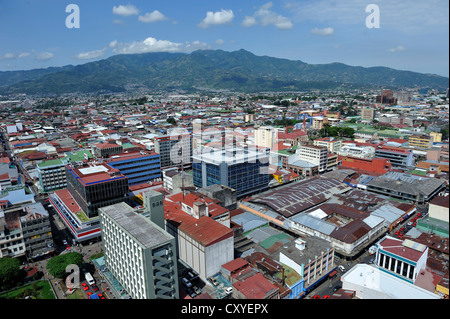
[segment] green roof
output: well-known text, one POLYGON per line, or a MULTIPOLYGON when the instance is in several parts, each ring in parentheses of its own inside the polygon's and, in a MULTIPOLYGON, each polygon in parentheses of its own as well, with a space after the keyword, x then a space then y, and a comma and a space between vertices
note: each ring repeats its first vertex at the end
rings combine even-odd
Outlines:
POLYGON ((83 150, 73 153, 68 153, 68 156, 67 154, 66 158, 69 162, 73 162, 82 161, 85 159, 84 156, 85 152, 88 156, 88 158, 92 158, 93 157, 90 151, 88 150, 83 150))
POLYGON ((289 152, 289 150, 295 150, 299 147, 296 145, 295 145, 290 148, 280 150, 276 151, 280 154, 285 155, 292 155, 296 153, 294 152, 289 152))
MULTIPOLYGON (((289 287, 291 287, 301 280, 301 275, 297 273, 294 269, 284 264, 282 264, 284 270, 285 282, 289 287)), ((281 271, 274 276, 277 278, 282 279, 282 273, 281 271)))
POLYGON ((56 159, 52 160, 44 161, 38 164, 39 169, 40 168, 44 168, 54 166, 58 166, 63 165, 63 163, 61 159, 56 159))
POLYGON ((134 147, 136 146, 131 143, 123 143, 122 145, 123 149, 125 149, 134 147))

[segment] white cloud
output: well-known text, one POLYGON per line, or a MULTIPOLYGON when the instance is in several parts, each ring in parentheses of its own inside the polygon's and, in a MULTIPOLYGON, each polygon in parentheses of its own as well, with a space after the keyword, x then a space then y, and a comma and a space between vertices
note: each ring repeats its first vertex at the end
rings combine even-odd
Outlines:
POLYGON ((145 23, 151 23, 161 21, 169 19, 163 15, 165 14, 163 14, 157 10, 156 10, 150 13, 146 13, 145 15, 141 16, 138 17, 138 20, 145 23))
POLYGON ((85 60, 92 59, 96 59, 104 57, 105 51, 106 53, 107 48, 104 48, 100 50, 96 50, 85 52, 80 53, 75 56, 75 58, 85 60))
POLYGON ((142 41, 136 41, 129 43, 118 43, 114 41, 113 52, 120 54, 133 54, 155 52, 189 52, 201 49, 208 49, 209 47, 206 43, 198 41, 181 43, 172 42, 167 40, 159 40, 153 37, 149 37, 142 41))
POLYGON ((36 55, 36 60, 42 61, 46 61, 49 60, 54 57, 54 54, 50 52, 41 52, 36 55))
POLYGON ((318 35, 324 36, 331 35, 334 33, 334 29, 330 27, 325 28, 321 29, 320 29, 316 27, 311 30, 311 33, 318 35))
POLYGON ((202 28, 207 28, 212 25, 219 25, 229 23, 233 20, 234 16, 234 14, 232 10, 226 10, 222 9, 221 11, 214 12, 208 11, 210 12, 207 12, 206 16, 203 20, 198 26, 202 28))
POLYGON ((249 27, 254 25, 257 24, 256 20, 255 18, 250 16, 246 16, 241 24, 241 25, 245 27, 249 27))
POLYGON ((264 26, 272 25, 281 30, 286 29, 292 29, 293 25, 289 18, 283 16, 271 10, 273 6, 273 2, 268 2, 260 7, 254 14, 253 16, 246 16, 241 24, 242 26, 247 27, 252 26, 259 23, 264 26))
POLYGON ((385 50, 392 53, 399 52, 406 50, 406 48, 402 46, 399 46, 385 50))
POLYGON ((5 60, 9 60, 17 58, 15 57, 17 56, 13 53, 7 53, 2 56, 0 56, 0 61, 5 60))
POLYGON ((113 40, 115 41, 111 41, 109 44, 109 47, 112 48, 116 47, 118 42, 117 40, 113 40))
POLYGON ((23 52, 25 53, 20 53, 18 56, 18 58, 24 58, 29 56, 31 54, 28 52, 23 52))
POLYGON ((126 5, 120 5, 116 7, 115 5, 113 8, 112 13, 117 15, 126 16, 136 15, 139 14, 139 10, 133 5, 130 4, 126 5))
POLYGON ((224 40, 222 39, 217 39, 215 42, 216 45, 223 45, 224 44, 224 40))

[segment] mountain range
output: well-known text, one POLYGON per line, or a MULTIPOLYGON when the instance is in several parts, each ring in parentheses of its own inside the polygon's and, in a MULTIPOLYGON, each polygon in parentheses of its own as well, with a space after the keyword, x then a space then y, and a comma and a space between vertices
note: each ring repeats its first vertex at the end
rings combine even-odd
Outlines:
POLYGON ((240 92, 297 91, 319 89, 368 88, 389 88, 424 87, 442 90, 449 87, 449 78, 437 75, 398 70, 386 67, 369 67, 351 66, 341 63, 319 64, 309 64, 304 62, 258 55, 242 50, 231 52, 220 50, 201 50, 190 53, 153 53, 116 55, 105 59, 74 66, 72 65, 22 71, 8 71, 0 72, 0 94, 18 93, 35 94, 48 94, 104 92, 122 92, 143 89, 150 91, 186 90, 190 91, 198 89, 229 90, 240 92))

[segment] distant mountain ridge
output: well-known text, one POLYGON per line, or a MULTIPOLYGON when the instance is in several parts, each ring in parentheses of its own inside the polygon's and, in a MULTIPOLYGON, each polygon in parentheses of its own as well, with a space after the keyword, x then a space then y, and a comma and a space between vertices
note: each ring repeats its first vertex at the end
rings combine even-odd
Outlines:
POLYGON ((350 66, 342 63, 318 64, 308 64, 304 62, 265 56, 257 56, 250 52, 242 49, 238 51, 229 52, 221 50, 201 50, 190 53, 153 53, 117 55, 105 59, 76 66, 72 65, 25 71, 16 71, 0 72, 0 94, 17 93, 36 94, 106 92, 122 92, 139 88, 150 90, 172 90, 177 89, 192 90, 198 88, 221 90, 232 90, 240 92, 283 91, 348 88, 374 88, 429 87, 443 90, 449 86, 449 79, 438 75, 396 70, 391 68, 350 66))

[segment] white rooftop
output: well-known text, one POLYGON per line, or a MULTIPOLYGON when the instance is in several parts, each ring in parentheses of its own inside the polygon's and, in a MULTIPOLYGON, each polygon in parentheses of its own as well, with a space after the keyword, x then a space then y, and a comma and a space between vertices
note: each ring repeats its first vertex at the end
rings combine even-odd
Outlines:
POLYGON ((380 270, 375 265, 361 264, 357 264, 341 277, 341 280, 343 284, 343 289, 356 290, 356 296, 361 299, 441 299, 438 295, 424 289, 392 275, 380 270))

